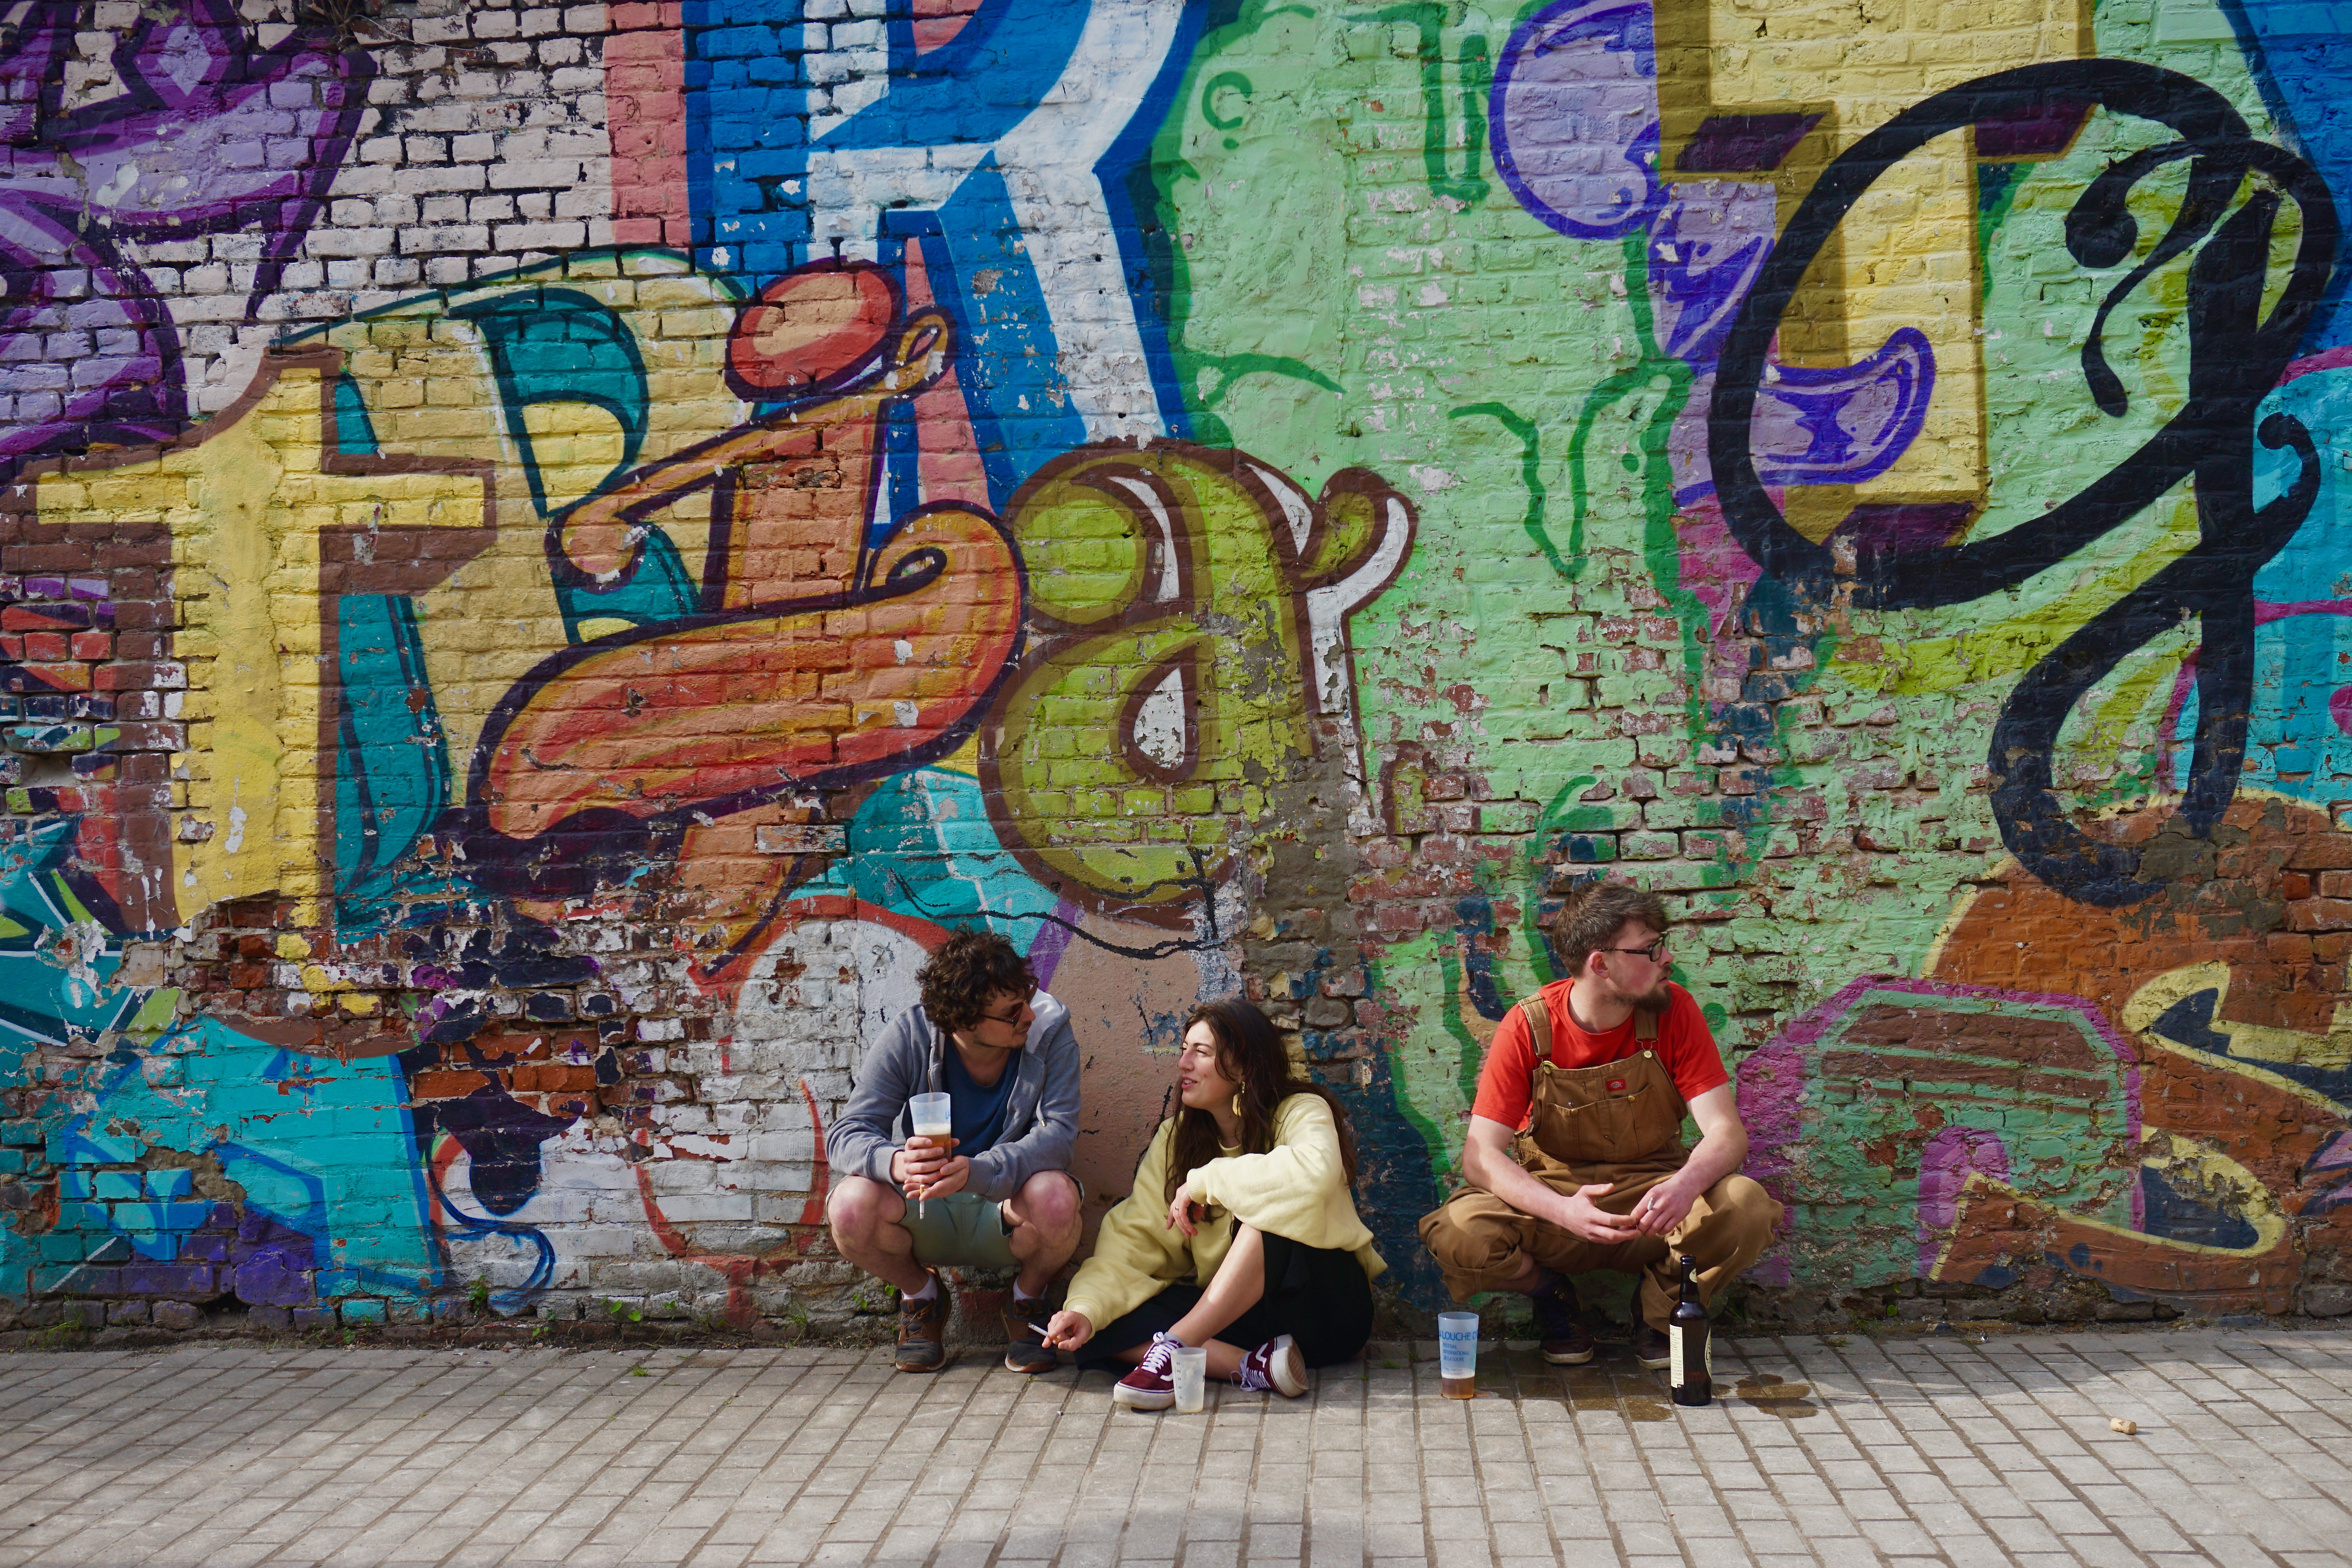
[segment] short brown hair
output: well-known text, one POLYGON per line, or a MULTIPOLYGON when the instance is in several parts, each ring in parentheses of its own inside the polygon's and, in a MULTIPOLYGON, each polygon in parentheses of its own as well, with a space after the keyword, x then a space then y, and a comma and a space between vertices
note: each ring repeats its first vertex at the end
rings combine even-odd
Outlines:
POLYGON ((968 1028, 982 1019, 991 998, 1001 994, 1027 994, 1036 984, 1027 963, 1009 940, 997 932, 965 929, 954 931, 929 957, 918 973, 921 1004, 930 1023, 950 1033, 968 1028))
POLYGON ((1591 885, 1571 894, 1552 920, 1550 931, 1555 955, 1569 975, 1581 976, 1589 954, 1605 946, 1628 921, 1639 921, 1663 936, 1670 922, 1661 898, 1655 893, 1622 882, 1591 885))

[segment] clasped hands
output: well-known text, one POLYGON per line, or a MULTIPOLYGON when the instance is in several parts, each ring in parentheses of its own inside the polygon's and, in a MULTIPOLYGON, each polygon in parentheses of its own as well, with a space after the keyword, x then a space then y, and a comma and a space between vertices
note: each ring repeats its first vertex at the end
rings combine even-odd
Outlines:
POLYGON ((1580 1239, 1603 1244, 1627 1242, 1644 1237, 1665 1237, 1687 1217, 1695 1197, 1673 1177, 1652 1187, 1636 1201, 1630 1212, 1621 1215, 1603 1210, 1595 1200, 1613 1190, 1613 1184, 1589 1184, 1564 1196, 1557 1222, 1580 1239))
POLYGON ((970 1180, 970 1159, 950 1155, 957 1141, 951 1137, 913 1136, 891 1156, 890 1175, 908 1197, 920 1200, 933 1195, 947 1196, 964 1189, 970 1180))

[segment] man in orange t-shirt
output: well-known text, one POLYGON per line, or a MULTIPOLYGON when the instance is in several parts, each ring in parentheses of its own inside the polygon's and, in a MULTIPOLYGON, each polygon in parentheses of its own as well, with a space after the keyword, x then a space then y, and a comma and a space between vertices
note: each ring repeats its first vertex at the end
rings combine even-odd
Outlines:
POLYGON ((1497 1027, 1482 1068, 1461 1164, 1467 1184, 1419 1226, 1457 1302, 1483 1289, 1529 1293, 1546 1361, 1578 1365, 1594 1354, 1564 1279, 1600 1268, 1642 1275, 1633 1350, 1644 1367, 1664 1367, 1670 1358, 1665 1327, 1679 1290, 1678 1255, 1694 1258, 1703 1302, 1761 1256, 1780 1217, 1781 1206, 1738 1170, 1748 1147, 1730 1081, 1703 1016, 1689 993, 1669 982, 1664 905, 1656 895, 1618 884, 1587 889, 1562 910, 1552 926, 1555 951, 1571 975, 1513 1007, 1497 1027), (1687 1152, 1679 1136, 1686 1110, 1702 1136, 1687 1152), (1549 1050, 1538 1053, 1536 1025, 1549 1036, 1549 1050))

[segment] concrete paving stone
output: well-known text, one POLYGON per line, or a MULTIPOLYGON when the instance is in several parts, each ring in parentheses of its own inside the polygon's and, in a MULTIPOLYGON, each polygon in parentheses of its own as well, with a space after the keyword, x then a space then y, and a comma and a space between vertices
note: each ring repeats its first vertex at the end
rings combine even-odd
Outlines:
POLYGON ((1839 1503, 1843 1511, 1858 1521, 1874 1520, 1908 1518, 1907 1510, 1893 1493, 1884 1489, 1856 1489, 1840 1492, 1839 1503))
POLYGON ((1441 1404, 1405 1374, 1333 1375, 1298 1404, 1235 1399, 1201 1424, 1115 1416, 1097 1379, 1002 1385, 977 1364, 910 1384, 866 1352, 635 1352, 630 1354, 263 1352, 215 1347, 131 1357, 29 1354, 0 1358, 0 1411, 39 1398, 43 1430, 0 1434, 0 1568, 86 1561, 84 1540, 113 1548, 104 1568, 216 1561, 278 1568, 399 1568, 430 1545, 441 1568, 664 1563, 706 1568, 791 1568, 818 1561, 961 1565, 1160 1563, 1235 1568, 1244 1562, 1506 1563, 1593 1560, 1894 1562, 1935 1552, 1958 1568, 2008 1560, 2295 1562, 2342 1539, 2352 1521, 2332 1499, 2351 1480, 2352 1339, 2336 1332, 2251 1338, 2139 1333, 1969 1343, 1754 1340, 1746 1365, 1814 1384, 1822 1407, 1794 1420, 1736 1404, 1646 1423, 1540 1399, 1441 1404), (894 1474, 887 1456, 919 1421, 934 1458, 925 1469, 894 1474), (1156 1498, 1139 1478, 1159 1471, 1192 1479, 1182 1500, 1156 1498), (2145 1416, 2137 1438, 2106 1434, 2105 1412, 2126 1407, 2145 1416))
POLYGON ((1616 1532, 1622 1556, 1631 1559, 1646 1553, 1671 1554, 1680 1559, 1682 1549, 1672 1529, 1664 1523, 1653 1524, 1637 1523, 1620 1526, 1616 1532))

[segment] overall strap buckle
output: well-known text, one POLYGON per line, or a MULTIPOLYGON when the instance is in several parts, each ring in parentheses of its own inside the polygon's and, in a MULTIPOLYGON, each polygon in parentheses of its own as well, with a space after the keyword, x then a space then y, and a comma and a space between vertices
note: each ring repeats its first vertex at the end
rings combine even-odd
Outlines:
MULTIPOLYGON (((1541 994, 1538 993, 1523 999, 1516 1005, 1528 1020, 1532 1052, 1530 1090, 1534 1092, 1544 1066, 1551 1060, 1557 1047, 1547 1007, 1541 994)), ((1633 1017, 1636 1042, 1653 1046, 1659 1039, 1659 1014, 1645 1008, 1635 1008, 1633 1017)))

